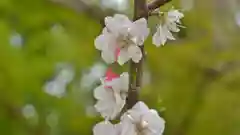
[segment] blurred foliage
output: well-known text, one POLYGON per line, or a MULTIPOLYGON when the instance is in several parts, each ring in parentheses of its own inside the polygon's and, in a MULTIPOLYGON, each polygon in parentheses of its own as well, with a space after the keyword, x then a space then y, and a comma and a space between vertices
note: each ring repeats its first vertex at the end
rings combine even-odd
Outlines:
MULTIPOLYGON (((0 0, 0 102, 0 134, 3 135, 76 135, 87 135, 92 134, 92 126, 101 119, 98 117, 87 117, 85 110, 85 105, 93 100, 91 91, 83 91, 78 85, 80 77, 82 71, 100 59, 98 51, 93 47, 94 38, 100 33, 101 25, 89 16, 82 13, 78 13, 67 7, 44 0, 0 0), (74 81, 68 88, 68 93, 66 97, 59 99, 50 96, 43 92, 43 86, 46 81, 52 78, 55 68, 55 63, 66 61, 75 66, 77 74, 74 81), (25 104, 33 104, 39 117, 38 125, 33 125, 26 120, 22 115, 21 110, 25 104), (52 110, 57 111, 60 115, 57 127, 57 131, 51 129, 46 122, 46 117, 52 110), (23 44, 22 48, 14 48, 9 42, 12 32, 17 32, 21 34, 23 39, 23 44)), ((151 44, 150 37, 145 45, 148 53, 145 67, 149 69, 151 73, 152 81, 150 85, 145 86, 141 92, 141 99, 145 101, 150 107, 158 109, 160 115, 166 119, 166 128, 165 135, 236 135, 240 134, 240 87, 239 83, 240 79, 239 56, 239 28, 231 24, 234 29, 227 27, 228 24, 221 24, 212 18, 224 17, 215 10, 215 5, 207 0, 196 0, 193 9, 185 13, 184 23, 187 27, 180 35, 178 41, 170 41, 166 46, 158 48, 151 44), (223 37, 228 39, 225 43, 219 42, 223 38, 216 36, 216 29, 223 33, 223 37), (225 46, 223 50, 221 43, 225 46)), ((179 1, 175 1, 167 5, 163 8, 171 7, 171 4, 179 5, 179 1)), ((154 28, 154 20, 149 24, 154 28)), ((230 15, 226 13, 225 17, 230 15)))

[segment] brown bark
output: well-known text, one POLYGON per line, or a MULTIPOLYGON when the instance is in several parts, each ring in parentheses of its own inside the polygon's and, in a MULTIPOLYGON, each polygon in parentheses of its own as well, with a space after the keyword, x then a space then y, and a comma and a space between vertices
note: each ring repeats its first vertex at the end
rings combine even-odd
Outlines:
MULTIPOLYGON (((129 81, 129 88, 127 102, 127 109, 129 109, 133 107, 137 102, 138 101, 138 97, 142 82, 143 66, 145 52, 144 49, 144 45, 143 45, 140 47, 143 55, 143 57, 139 63, 135 63, 132 61, 130 61, 129 81)), ((158 8, 171 0, 155 0, 147 4, 146 0, 134 0, 134 17, 133 19, 134 21, 138 19, 143 17, 147 19, 148 19, 149 12, 150 12, 158 8)))

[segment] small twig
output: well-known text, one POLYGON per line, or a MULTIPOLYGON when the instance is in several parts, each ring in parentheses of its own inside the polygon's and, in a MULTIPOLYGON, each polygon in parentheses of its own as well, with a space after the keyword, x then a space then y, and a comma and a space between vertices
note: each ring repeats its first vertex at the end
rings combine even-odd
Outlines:
POLYGON ((150 16, 154 16, 159 17, 159 15, 162 15, 160 13, 156 12, 149 12, 148 14, 149 18, 150 16))

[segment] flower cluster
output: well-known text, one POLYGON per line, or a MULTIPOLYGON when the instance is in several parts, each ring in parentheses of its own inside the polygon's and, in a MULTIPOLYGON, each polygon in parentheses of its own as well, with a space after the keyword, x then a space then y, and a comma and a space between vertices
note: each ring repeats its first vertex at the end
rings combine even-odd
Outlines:
POLYGON ((156 110, 149 109, 143 102, 139 101, 133 108, 129 110, 126 113, 125 112, 121 118, 121 122, 115 125, 108 121, 104 121, 97 124, 94 126, 93 131, 94 135, 102 135, 106 134, 119 135, 162 135, 163 132, 165 127, 165 121, 160 117, 156 111, 156 110))
MULTIPOLYGON (((165 122, 154 109, 149 109, 146 104, 141 101, 139 101, 130 109, 123 113, 123 109, 125 105, 128 94, 129 85, 131 85, 129 81, 129 75, 126 71, 120 75, 116 74, 109 68, 106 73, 105 77, 101 78, 101 85, 94 89, 94 96, 97 101, 94 107, 101 115, 106 120, 99 123, 94 126, 93 131, 94 135, 103 135, 107 134, 118 135, 162 135, 165 127, 165 122), (120 122, 116 124, 112 124, 109 120, 113 120, 120 116, 120 122)), ((141 18, 135 21, 131 21, 126 15, 116 14, 112 17, 105 17, 105 26, 102 31, 102 32, 95 40, 95 48, 101 51, 101 56, 104 61, 109 64, 116 62, 121 66, 130 60, 136 63, 140 62, 143 56, 142 47, 150 32, 150 30, 147 25, 147 21, 145 18, 141 18)), ((180 21, 184 16, 182 13, 172 8, 170 11, 162 13, 158 11, 158 17, 161 18, 160 22, 154 35, 152 41, 156 46, 164 45, 167 40, 176 40, 171 32, 178 32, 180 31, 179 27, 183 27, 180 21)))
POLYGON ((96 110, 102 114, 100 115, 106 119, 114 119, 120 112, 125 104, 125 102, 127 95, 129 81, 128 78, 128 73, 123 73, 119 76, 111 72, 111 70, 110 70, 106 72, 106 77, 102 79, 102 84, 94 90, 94 97, 98 100, 95 106, 96 110))
MULTIPOLYGON (((147 25, 147 20, 144 18, 132 22, 126 15, 116 14, 112 17, 105 17, 105 28, 103 28, 102 32, 95 40, 95 47, 101 51, 101 55, 104 61, 109 64, 116 62, 122 65, 130 59, 136 63, 137 63, 141 60, 143 55, 140 48, 149 35, 150 31, 147 25)), ((159 12, 159 15, 161 18, 159 25, 158 24, 156 32, 153 36, 152 41, 156 46, 165 45, 167 40, 176 40, 171 32, 178 32, 180 31, 179 27, 183 27, 180 20, 184 17, 183 13, 179 12, 180 11, 175 9, 171 9, 167 12, 159 12)))
POLYGON ((156 33, 153 36, 153 44, 157 45, 155 46, 165 45, 165 44, 168 39, 171 40, 175 40, 175 39, 171 32, 178 32, 180 31, 179 27, 183 27, 184 28, 181 24, 180 18, 181 20, 184 16, 183 13, 182 13, 175 9, 171 9, 169 12, 163 13, 162 14, 160 13, 163 17, 163 20, 160 21, 162 22, 158 25, 156 33))
POLYGON ((102 51, 102 57, 105 62, 109 63, 113 63, 116 61, 121 65, 122 65, 131 59, 135 62, 137 63, 141 60, 142 56, 142 53, 139 47, 139 46, 143 45, 143 43, 148 36, 149 34, 149 29, 147 26, 147 22, 145 18, 142 18, 134 22, 130 21, 128 17, 124 15, 118 14, 117 14, 112 17, 106 17, 105 20, 105 24, 106 26, 103 30, 101 35, 96 38, 95 42, 95 46, 97 49, 102 51))

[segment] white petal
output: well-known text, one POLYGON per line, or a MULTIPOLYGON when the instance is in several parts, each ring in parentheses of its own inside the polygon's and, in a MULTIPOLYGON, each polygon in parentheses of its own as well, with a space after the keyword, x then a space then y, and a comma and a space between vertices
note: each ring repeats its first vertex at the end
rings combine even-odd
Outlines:
POLYGON ((143 45, 144 42, 148 36, 150 32, 149 28, 148 28, 146 19, 144 18, 142 18, 134 22, 131 28, 131 31, 130 32, 132 36, 136 38, 136 43, 139 45, 143 45))
POLYGON ((104 121, 105 122, 101 122, 95 125, 93 129, 93 134, 96 135, 109 135, 107 134, 112 135, 118 135, 116 133, 116 129, 115 131, 114 124, 113 126, 110 122, 104 121))
POLYGON ((152 43, 158 47, 162 44, 161 41, 160 35, 160 31, 158 29, 155 34, 154 32, 154 34, 152 38, 152 43))
POLYGON ((114 79, 109 83, 112 87, 112 89, 116 92, 120 93, 121 89, 122 89, 121 82, 120 78, 116 78, 114 79))
POLYGON ((115 13, 114 18, 118 23, 126 26, 132 24, 132 23, 126 15, 120 14, 116 14, 115 13))
POLYGON ((126 49, 121 49, 119 54, 117 62, 121 65, 125 64, 130 58, 128 53, 126 49))
POLYGON ((111 117, 111 119, 114 119, 121 111, 125 104, 125 99, 122 99, 120 93, 114 93, 116 101, 116 105, 114 109, 114 111, 111 117))
POLYGON ((179 32, 180 30, 175 22, 169 22, 168 24, 167 22, 167 27, 170 31, 175 32, 179 32))
POLYGON ((106 27, 108 30, 108 31, 112 32, 116 31, 119 26, 117 26, 116 22, 115 22, 113 17, 111 17, 107 16, 106 18, 105 16, 105 23, 106 27))
POLYGON ((142 54, 141 50, 138 46, 132 45, 131 44, 128 48, 128 53, 129 55, 135 63, 138 63, 142 58, 142 54))
POLYGON ((105 26, 102 31, 103 36, 104 35, 109 34, 108 30, 105 26))
POLYGON ((94 106, 97 112, 99 112, 103 118, 107 119, 111 119, 112 116, 114 112, 114 109, 115 105, 114 100, 110 101, 112 100, 99 100, 94 106))
POLYGON ((132 110, 145 113, 145 112, 149 111, 149 108, 148 107, 144 102, 140 101, 136 103, 131 110, 132 110))
POLYGON ((160 36, 160 41, 161 45, 165 45, 165 44, 167 40, 167 35, 166 35, 169 31, 164 27, 166 26, 160 26, 159 29, 160 34, 159 32, 160 36))
POLYGON ((94 97, 98 100, 95 106, 96 110, 100 113, 102 117, 110 119, 113 119, 119 114, 123 107, 125 103, 125 99, 122 99, 122 98, 119 91, 114 91, 110 88, 105 88, 101 86, 101 87, 96 88, 94 91, 94 97))
POLYGON ((105 24, 107 28, 110 32, 116 36, 118 35, 120 29, 124 27, 129 27, 132 22, 129 20, 127 16, 120 14, 115 14, 114 17, 105 17, 105 24))
POLYGON ((128 116, 124 115, 126 116, 122 117, 121 122, 121 134, 119 135, 137 135, 137 133, 135 125, 132 123, 134 123, 130 118, 129 120, 128 116))
POLYGON ((145 121, 147 123, 148 131, 146 132, 151 132, 151 134, 156 134, 161 135, 163 132, 165 128, 165 123, 164 119, 160 117, 156 111, 157 110, 150 110, 149 112, 144 115, 143 114, 142 121, 145 121))
POLYGON ((175 40, 175 39, 172 34, 169 30, 165 24, 162 28, 162 34, 166 36, 167 38, 167 39, 171 40, 175 40))
POLYGON ((173 9, 169 11, 167 16, 167 20, 171 21, 172 22, 179 22, 180 19, 184 17, 184 16, 185 15, 177 10, 173 9))
POLYGON ((104 85, 102 85, 98 86, 98 87, 94 89, 94 97, 99 100, 106 100, 111 99, 111 97, 112 93, 110 89, 104 87, 104 85))
POLYGON ((130 110, 128 110, 127 114, 129 114, 135 122, 140 122, 141 118, 142 115, 149 112, 149 109, 146 104, 141 101, 137 102, 130 110))
POLYGON ((103 50, 101 54, 102 58, 106 63, 110 64, 115 62, 115 55, 113 51, 109 50, 103 50))
POLYGON ((95 40, 95 44, 94 42, 96 49, 101 50, 102 50, 106 47, 103 46, 105 46, 109 43, 107 43, 108 41, 107 37, 104 35, 103 34, 99 35, 95 40))

